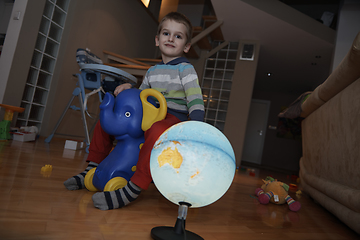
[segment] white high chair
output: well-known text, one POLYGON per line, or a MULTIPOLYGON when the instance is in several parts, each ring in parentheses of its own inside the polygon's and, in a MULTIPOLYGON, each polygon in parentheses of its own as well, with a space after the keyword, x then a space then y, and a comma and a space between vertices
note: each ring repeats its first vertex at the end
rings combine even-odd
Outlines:
MULTIPOLYGON (((130 74, 124 71, 114 67, 104 65, 101 59, 92 53, 91 53, 89 49, 84 49, 78 48, 76 56, 76 60, 80 67, 80 73, 74 74, 78 79, 77 86, 73 91, 72 96, 52 132, 45 140, 45 142, 50 143, 66 113, 69 108, 76 110, 80 110, 84 128, 86 148, 87 153, 90 144, 90 140, 88 127, 86 119, 86 113, 90 118, 94 118, 87 112, 87 107, 86 107, 88 98, 92 95, 98 93, 100 104, 102 101, 103 94, 108 91, 112 93, 116 86, 128 82, 134 86, 137 82, 137 78, 130 74), (80 108, 73 105, 71 105, 76 96, 79 98, 80 108), (86 94, 85 89, 92 91, 86 94)), ((95 124, 90 131, 91 133, 95 124)), ((98 116, 96 120, 97 123, 98 116)))

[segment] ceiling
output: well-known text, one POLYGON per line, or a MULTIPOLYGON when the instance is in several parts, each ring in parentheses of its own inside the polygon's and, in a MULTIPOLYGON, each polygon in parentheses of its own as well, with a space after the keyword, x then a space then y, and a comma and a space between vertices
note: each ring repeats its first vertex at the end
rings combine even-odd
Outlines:
POLYGON ((306 15, 281 1, 275 0, 225 0, 211 0, 216 16, 224 22, 221 28, 225 39, 229 41, 248 40, 255 40, 259 42, 260 48, 256 78, 254 89, 260 91, 266 91, 283 92, 297 94, 312 90, 327 78, 331 70, 336 31, 314 19, 306 15), (267 73, 271 73, 270 78, 267 73))

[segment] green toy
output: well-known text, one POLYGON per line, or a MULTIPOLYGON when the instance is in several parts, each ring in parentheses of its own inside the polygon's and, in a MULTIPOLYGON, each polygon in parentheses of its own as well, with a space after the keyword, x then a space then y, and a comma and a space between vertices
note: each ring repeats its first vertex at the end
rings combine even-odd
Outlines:
POLYGON ((13 118, 13 114, 14 112, 18 112, 20 113, 24 111, 25 110, 24 108, 11 106, 10 105, 0 104, 0 107, 5 108, 5 114, 4 118, 0 123, 0 140, 7 140, 11 139, 10 130, 10 126, 13 118))
POLYGON ((282 204, 286 203, 290 206, 289 207, 290 210, 295 212, 300 210, 301 206, 300 202, 295 201, 288 193, 289 189, 288 185, 273 178, 268 176, 263 182, 264 184, 260 187, 262 188, 256 188, 255 193, 258 197, 259 202, 262 204, 267 204, 270 202, 276 204, 282 204))

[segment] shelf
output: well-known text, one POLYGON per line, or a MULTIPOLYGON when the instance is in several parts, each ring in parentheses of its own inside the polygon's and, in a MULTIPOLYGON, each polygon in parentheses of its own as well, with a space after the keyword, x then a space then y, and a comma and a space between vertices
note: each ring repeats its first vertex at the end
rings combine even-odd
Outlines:
POLYGON ((52 74, 48 73, 49 72, 40 71, 39 74, 37 81, 37 86, 40 87, 41 87, 45 89, 49 89, 50 87, 51 80, 52 74))
POLYGON ((28 120, 31 121, 41 122, 43 116, 44 110, 45 108, 41 106, 33 105, 32 105, 30 110, 30 114, 29 115, 28 120))
POLYGON ((41 105, 45 105, 46 103, 48 92, 49 91, 39 88, 35 88, 35 93, 33 99, 33 103, 36 103, 41 105))
POLYGON ((44 10, 43 15, 50 19, 52 18, 52 16, 54 9, 55 5, 48 1, 47 0, 44 10))
POLYGON ((49 36, 51 38, 58 42, 60 42, 62 34, 62 28, 61 28, 56 24, 52 22, 50 27, 49 36))
POLYGON ((41 33, 39 33, 38 36, 35 47, 35 49, 40 50, 38 51, 43 52, 44 50, 45 45, 46 41, 46 37, 41 33))
POLYGON ((59 47, 59 43, 56 42, 50 39, 49 38, 46 44, 45 51, 45 53, 51 56, 56 58, 58 51, 59 47))
POLYGON ((39 53, 39 52, 35 50, 32 58, 31 65, 32 66, 37 67, 35 68, 39 68, 40 66, 41 61, 42 57, 41 53, 39 53))
POLYGON ((36 84, 36 82, 38 75, 39 71, 37 70, 38 69, 30 68, 27 79, 27 84, 34 85, 36 84))
POLYGON ((21 105, 25 110, 24 112, 18 115, 17 126, 36 126, 40 129, 44 112, 46 106, 52 78, 56 62, 63 30, 65 24, 70 0, 47 0, 44 9, 35 46, 30 68, 29 69, 27 80, 23 94, 21 105))
POLYGON ((32 86, 26 85, 24 91, 23 95, 22 100, 27 102, 31 102, 33 97, 34 91, 35 88, 32 86))
POLYGON ((48 19, 44 16, 43 15, 40 25, 39 33, 40 32, 47 36, 48 34, 50 23, 50 19, 48 19))
POLYGON ((64 12, 65 13, 66 13, 69 6, 69 2, 71 1, 67 0, 57 0, 56 5, 57 3, 57 6, 61 8, 64 12))
POLYGON ((66 18, 66 14, 63 13, 65 12, 61 9, 57 7, 56 7, 53 14, 52 19, 55 23, 57 23, 59 26, 64 27, 66 18))
POLYGON ((55 59, 45 55, 43 55, 43 57, 40 69, 45 71, 46 72, 53 72, 55 65, 55 61, 56 63, 55 59))

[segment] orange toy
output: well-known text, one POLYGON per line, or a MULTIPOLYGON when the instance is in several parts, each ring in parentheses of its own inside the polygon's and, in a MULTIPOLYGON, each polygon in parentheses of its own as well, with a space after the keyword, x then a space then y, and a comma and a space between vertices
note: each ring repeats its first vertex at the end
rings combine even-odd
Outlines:
POLYGON ((14 112, 18 112, 20 113, 24 111, 25 110, 24 108, 12 106, 4 104, 0 104, 0 107, 5 108, 5 112, 4 121, 3 119, 0 123, 0 140, 6 140, 11 139, 10 130, 10 125, 13 118, 13 114, 14 112))
POLYGON ((267 204, 271 202, 275 204, 282 204, 286 203, 289 205, 289 209, 294 212, 298 211, 302 207, 300 203, 296 201, 288 195, 289 186, 286 184, 282 182, 276 180, 271 177, 267 177, 264 181, 263 179, 264 184, 260 187, 262 188, 257 188, 255 192, 258 197, 260 203, 263 204, 267 204))

